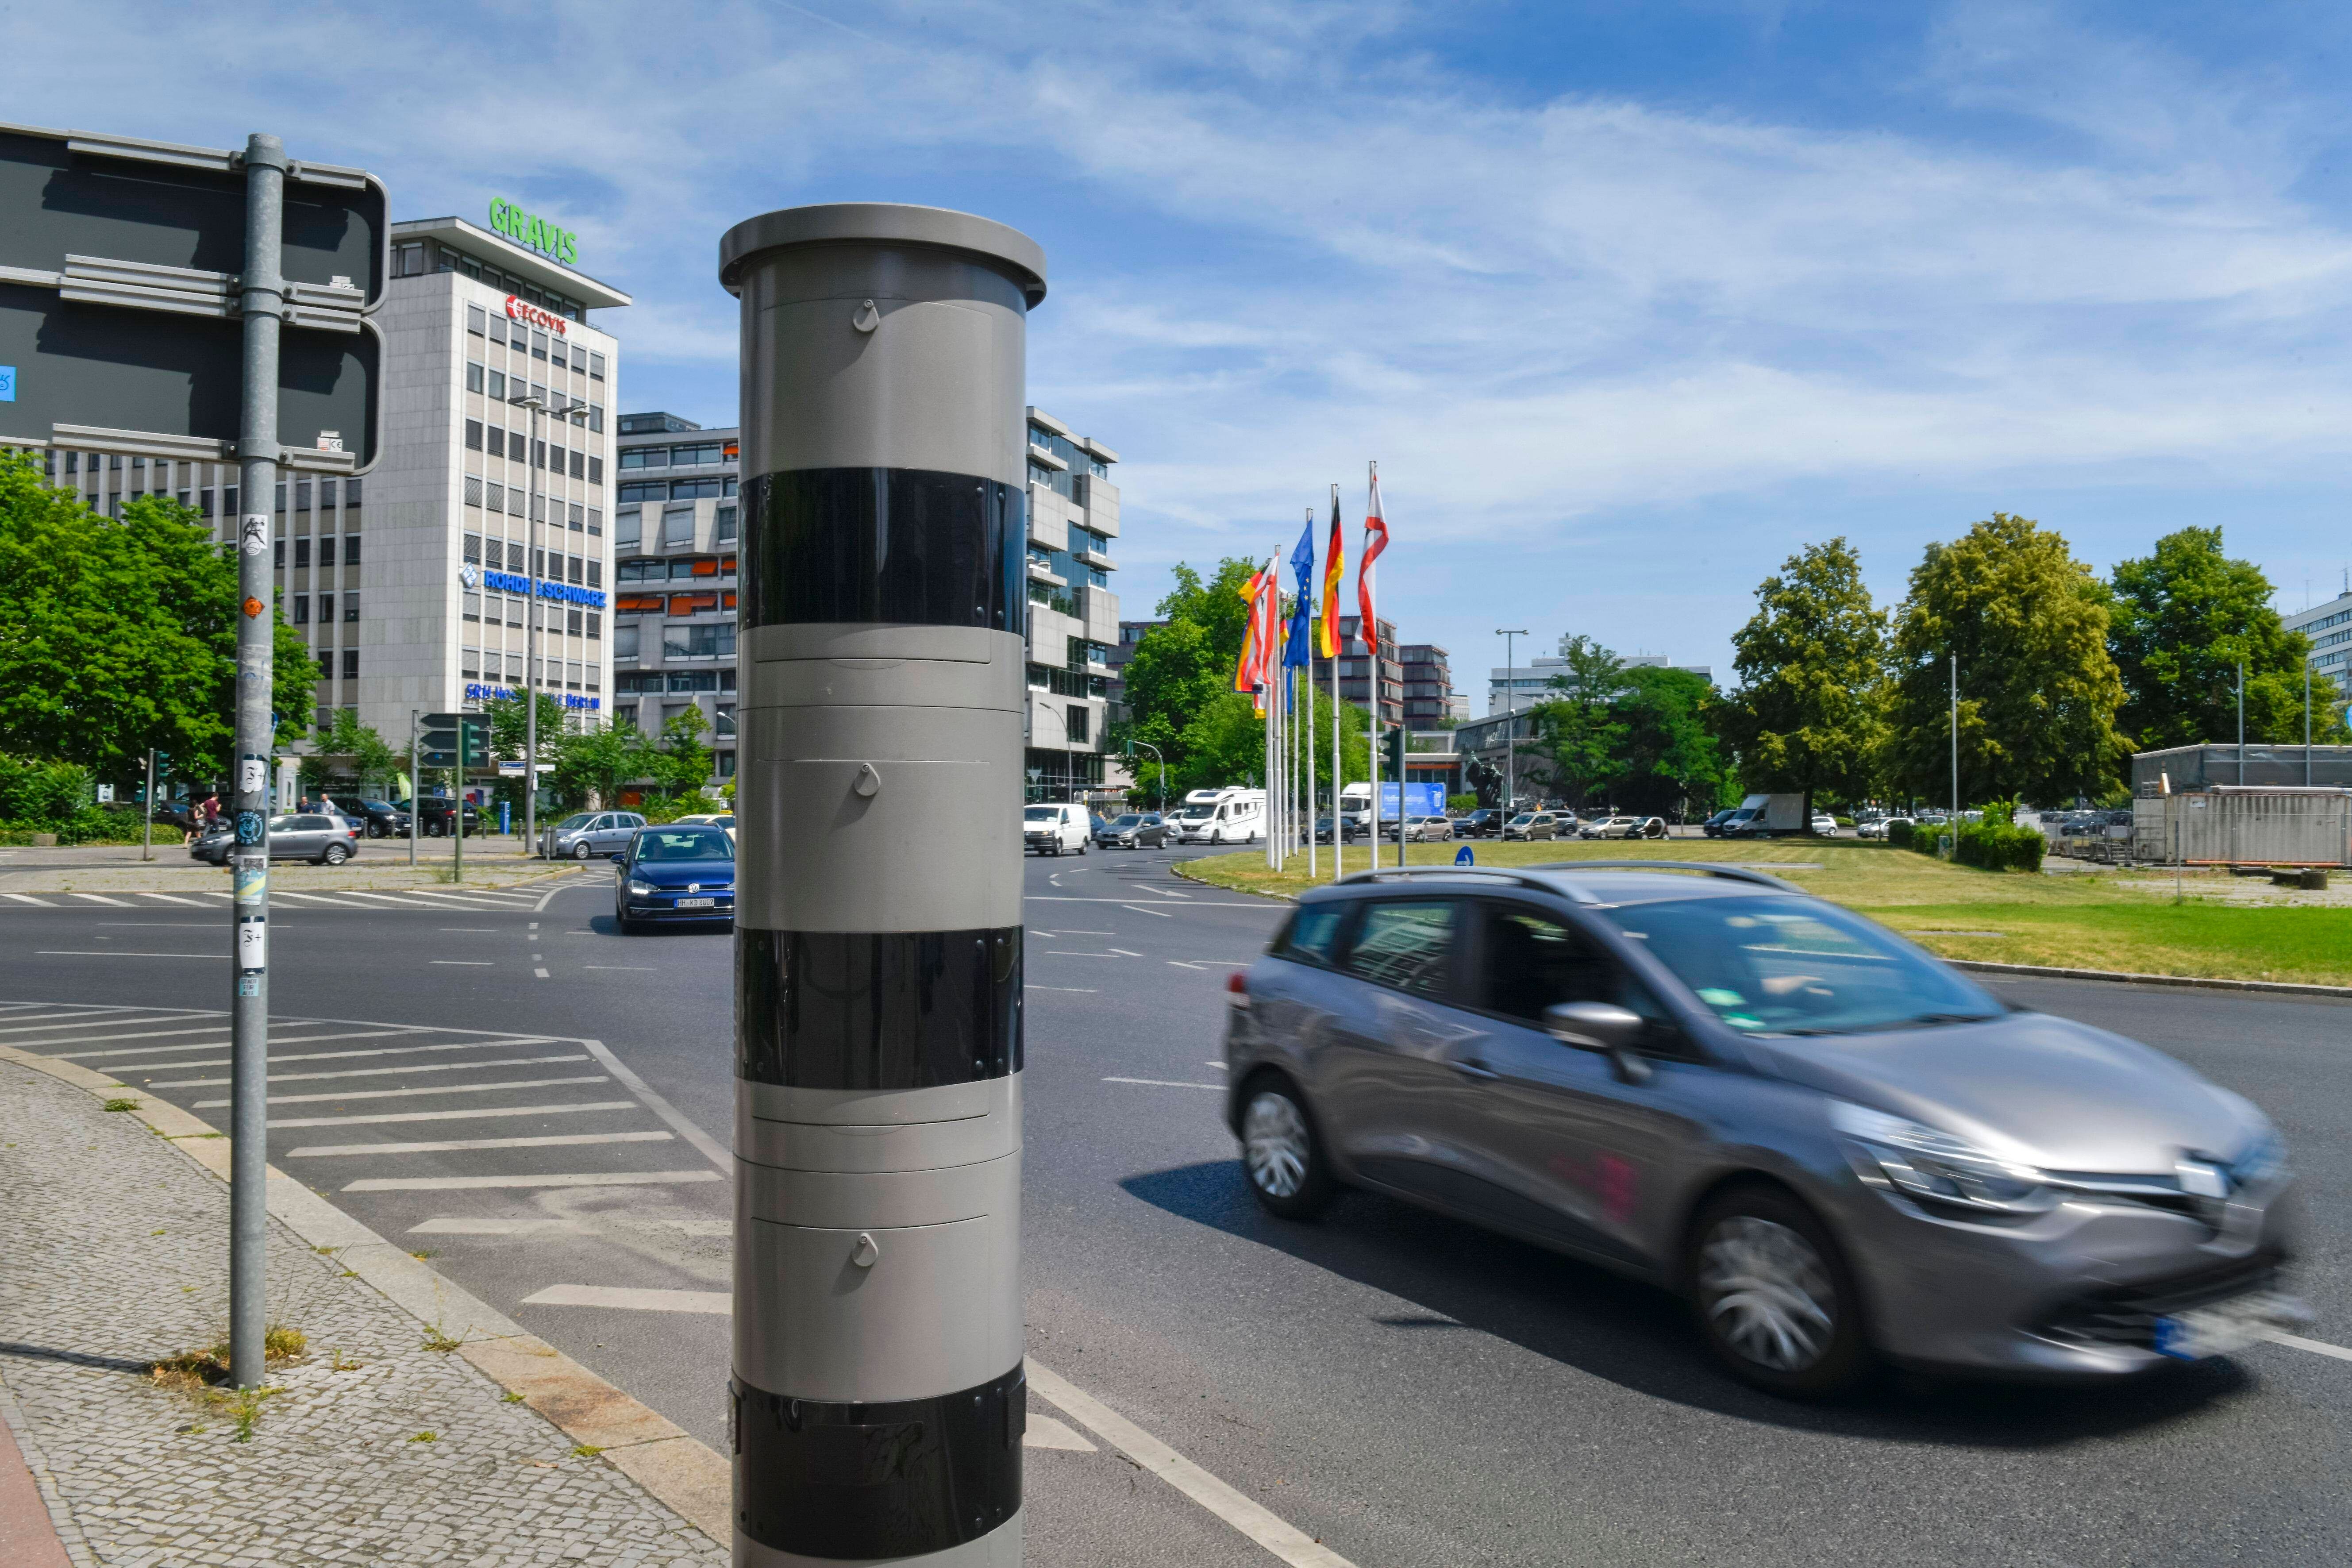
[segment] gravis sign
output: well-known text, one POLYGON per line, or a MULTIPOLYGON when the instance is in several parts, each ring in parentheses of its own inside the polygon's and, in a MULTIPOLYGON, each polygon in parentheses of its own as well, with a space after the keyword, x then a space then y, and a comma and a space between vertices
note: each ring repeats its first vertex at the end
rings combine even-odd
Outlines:
POLYGON ((499 197, 489 205, 490 226, 494 231, 565 265, 576 265, 578 237, 499 197))

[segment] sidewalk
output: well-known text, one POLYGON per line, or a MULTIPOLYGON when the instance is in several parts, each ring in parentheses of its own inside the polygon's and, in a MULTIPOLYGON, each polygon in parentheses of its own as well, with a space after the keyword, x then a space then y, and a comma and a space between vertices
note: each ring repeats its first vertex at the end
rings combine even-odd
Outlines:
POLYGON ((606 1387, 457 1292, 436 1328, 432 1297, 406 1288, 436 1278, 347 1220, 349 1246, 313 1247, 333 1210, 273 1171, 269 1316, 304 1331, 307 1353, 272 1371, 247 1442, 228 1403, 158 1384, 151 1363, 214 1344, 226 1332, 227 1186, 205 1167, 221 1162, 226 1142, 172 1124, 170 1107, 110 1114, 89 1089, 0 1059, 0 1101, 10 1108, 0 1152, 0 1411, 23 1461, 14 1477, 0 1443, 0 1534, 12 1562, 41 1563, 40 1549, 19 1545, 27 1471, 68 1562, 78 1565, 231 1563, 725 1564, 729 1552, 632 1478, 709 1454, 644 1409, 583 1411, 606 1387), (600 1417, 628 1430, 607 1440, 580 1436, 600 1417), (463 1351, 426 1348, 438 1336, 468 1342, 463 1351), (593 1441, 621 1444, 604 1458, 576 1447, 593 1441))
MULTIPOLYGON (((549 862, 521 854, 519 837, 467 838, 463 884, 449 883, 456 847, 452 839, 421 839, 413 868, 406 839, 362 840, 353 858, 336 868, 284 860, 272 862, 271 884, 292 890, 452 889, 542 889, 553 879, 585 869, 610 872, 604 860, 549 862)), ((139 846, 89 846, 47 848, 0 847, 0 893, 160 891, 186 893, 227 889, 228 869, 194 861, 174 834, 168 844, 158 840, 152 862, 141 862, 139 846)))

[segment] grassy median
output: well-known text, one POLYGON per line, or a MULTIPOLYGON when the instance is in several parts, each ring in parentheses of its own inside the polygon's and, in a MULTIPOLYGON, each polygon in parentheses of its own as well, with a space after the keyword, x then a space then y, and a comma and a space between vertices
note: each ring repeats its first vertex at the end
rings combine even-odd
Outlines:
MULTIPOLYGON (((2159 879, 2084 871, 2052 874, 1984 871, 1869 841, 1827 840, 1729 846, 1712 840, 1676 840, 1665 843, 1474 843, 1478 864, 1498 866, 1587 859, 1727 861, 1753 864, 1872 917, 1945 956, 2027 964, 2221 978, 2352 984, 2352 909, 2306 906, 2242 906, 2197 895, 2226 890, 2220 879, 2191 876, 2181 902, 2159 879)), ((1234 889, 1280 896, 1310 885, 1302 856, 1280 875, 1266 870, 1261 850, 1181 863, 1185 874, 1234 889)), ((1452 863, 1460 844, 1411 845, 1409 865, 1452 863)), ((1360 845, 1348 849, 1346 867, 1358 871, 1369 863, 1360 845)), ((1327 846, 1319 860, 1325 880, 1330 874, 1327 846)))

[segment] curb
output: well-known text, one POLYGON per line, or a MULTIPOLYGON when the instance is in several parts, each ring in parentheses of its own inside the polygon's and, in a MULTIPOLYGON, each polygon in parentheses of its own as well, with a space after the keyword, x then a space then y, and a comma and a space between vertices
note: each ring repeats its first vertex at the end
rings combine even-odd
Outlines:
MULTIPOLYGON (((267 1168, 267 1210, 302 1240, 325 1252, 434 1332, 459 1342, 457 1352, 580 1445, 603 1449, 602 1458, 726 1552, 733 1547, 731 1462, 670 1421, 537 1337, 272 1165, 267 1168)), ((132 1115, 225 1184, 230 1176, 231 1140, 193 1114, 169 1104, 142 1102, 132 1115)), ((16 1063, 84 1090, 100 1101, 134 1093, 129 1087, 86 1067, 0 1045, 0 1060, 16 1063)))
POLYGON ((2352 999, 2352 987, 2298 983, 2236 980, 2003 963, 1995 962, 1944 958, 1942 962, 1960 970, 2011 974, 2022 977, 2082 980, 2172 987, 2281 994, 2337 999, 2352 999))

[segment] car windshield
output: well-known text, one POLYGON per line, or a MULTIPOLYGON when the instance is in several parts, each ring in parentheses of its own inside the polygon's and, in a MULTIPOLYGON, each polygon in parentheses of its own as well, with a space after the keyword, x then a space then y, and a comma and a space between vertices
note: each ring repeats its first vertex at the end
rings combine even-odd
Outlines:
POLYGON ((1605 911, 1622 931, 1639 941, 1728 1026, 1757 1036, 1852 1034, 1990 1018, 2003 1012, 2000 1004, 1978 985, 1927 959, 1869 921, 1824 902, 1775 896, 1733 896, 1622 906, 1605 911))
POLYGON ((1176 814, 1175 819, 1181 821, 1201 821, 1209 819, 1213 814, 1213 807, 1199 807, 1186 810, 1176 814))
POLYGON ((722 830, 700 826, 682 827, 674 826, 640 829, 635 839, 635 858, 639 862, 732 859, 732 843, 722 830))
POLYGON ((1532 815, 1524 813, 1510 819, 1511 825, 1520 825, 1528 823, 1533 820, 1532 815))
POLYGON ((592 815, 581 814, 567 818, 559 825, 558 831, 569 831, 585 826, 592 819, 592 815))
POLYGON ((1143 820, 1140 816, 1134 814, 1127 814, 1118 817, 1110 825, 1115 827, 1124 828, 1140 826, 1143 820))
POLYGON ((1058 820, 1060 807, 1032 806, 1024 809, 1024 822, 1049 823, 1058 820))

